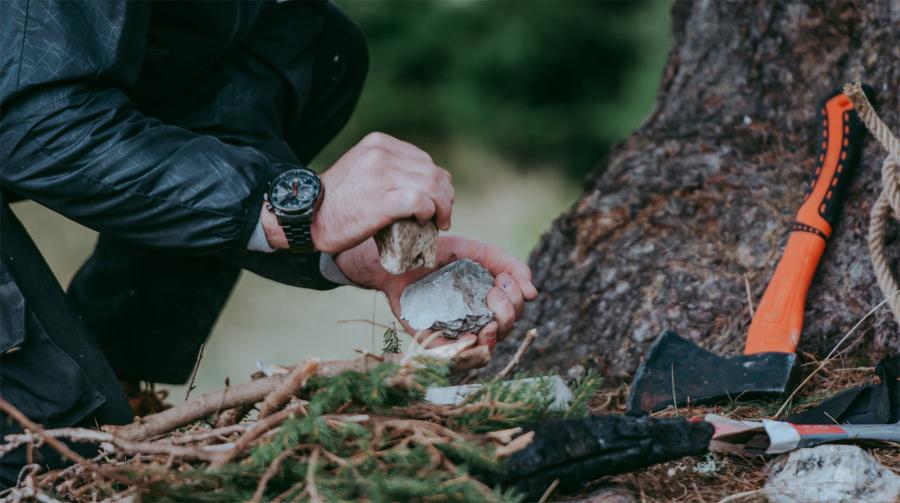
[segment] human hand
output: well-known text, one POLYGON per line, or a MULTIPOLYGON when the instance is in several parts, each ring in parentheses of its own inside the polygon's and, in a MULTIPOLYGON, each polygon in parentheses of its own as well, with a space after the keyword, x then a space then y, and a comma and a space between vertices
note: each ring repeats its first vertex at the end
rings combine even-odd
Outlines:
MULTIPOLYGON (((452 236, 440 236, 438 242, 437 269, 456 260, 467 258, 483 265, 495 278, 495 287, 490 290, 487 296, 487 305, 496 317, 477 334, 464 334, 463 337, 478 337, 478 344, 485 344, 493 351, 497 341, 505 337, 522 314, 525 302, 535 299, 538 293, 531 281, 531 271, 527 266, 497 247, 465 238, 452 236)), ((399 299, 406 286, 432 272, 435 268, 420 268, 401 275, 390 275, 381 266, 374 241, 370 239, 350 250, 345 251, 336 257, 336 264, 349 279, 359 285, 380 290, 386 294, 392 310, 408 333, 415 334, 415 330, 402 320, 399 299)), ((455 340, 441 337, 433 341, 432 345, 446 344, 455 340)))
POLYGON ((322 202, 315 214, 311 229, 313 241, 318 250, 331 253, 338 253, 356 246, 372 236, 379 230, 400 219, 415 217, 421 224, 433 220, 440 230, 450 229, 452 206, 455 194, 450 173, 437 166, 429 155, 415 146, 382 133, 371 133, 346 153, 331 167, 320 175, 324 192, 322 202))

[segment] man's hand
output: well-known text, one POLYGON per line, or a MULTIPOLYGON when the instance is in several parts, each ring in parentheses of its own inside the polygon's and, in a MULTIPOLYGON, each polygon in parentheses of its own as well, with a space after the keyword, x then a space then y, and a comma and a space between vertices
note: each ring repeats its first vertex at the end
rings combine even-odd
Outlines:
MULTIPOLYGON (((421 224, 434 219, 440 230, 450 229, 452 206, 455 194, 450 173, 436 165, 427 153, 415 146, 382 133, 370 133, 320 176, 324 192, 321 206, 317 209, 311 228, 313 241, 317 250, 330 253, 338 253, 351 248, 371 237, 379 230, 400 219, 415 217, 421 224)), ((287 239, 275 216, 263 207, 260 218, 269 245, 276 249, 288 247, 287 239)))
MULTIPOLYGON (((480 242, 453 236, 440 236, 438 243, 438 268, 459 259, 467 258, 479 263, 488 269, 495 278, 495 287, 488 292, 487 305, 496 318, 477 334, 479 344, 488 345, 492 351, 497 341, 503 339, 521 315, 526 301, 534 300, 538 292, 531 282, 531 271, 527 266, 499 248, 480 242)), ((430 273, 435 269, 422 268, 397 276, 390 275, 381 267, 374 242, 371 238, 360 245, 337 256, 336 263, 348 279, 360 285, 380 290, 386 294, 392 310, 410 334, 416 332, 401 319, 399 299, 406 286, 430 273)), ((441 338, 432 344, 439 345, 452 340, 441 338)))
POLYGON ((434 220, 440 230, 450 229, 452 204, 455 196, 449 172, 435 165, 431 157, 419 148, 382 133, 371 133, 345 154, 331 167, 321 175, 324 192, 323 204, 316 212, 312 226, 312 238, 317 249, 325 252, 336 253, 352 248, 374 235, 377 231, 400 219, 414 217, 421 223, 434 220))

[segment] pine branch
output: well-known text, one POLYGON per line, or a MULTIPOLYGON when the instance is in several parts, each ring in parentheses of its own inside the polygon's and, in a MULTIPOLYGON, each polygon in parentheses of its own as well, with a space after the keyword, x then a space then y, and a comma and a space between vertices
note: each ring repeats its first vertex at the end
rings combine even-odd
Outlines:
MULTIPOLYGON (((288 376, 282 375, 275 375, 231 386, 223 390, 204 394, 194 399, 153 415, 139 419, 128 425, 120 427, 105 427, 119 438, 129 440, 141 440, 166 433, 216 412, 258 402, 280 386, 288 376)), ((489 349, 485 346, 478 346, 474 348, 461 348, 458 353, 445 355, 455 373, 486 365, 490 360, 489 349)), ((320 363, 317 376, 335 376, 347 371, 366 371, 371 364, 367 358, 350 360, 328 361, 320 363)), ((400 362, 402 355, 391 355, 390 361, 400 362)))

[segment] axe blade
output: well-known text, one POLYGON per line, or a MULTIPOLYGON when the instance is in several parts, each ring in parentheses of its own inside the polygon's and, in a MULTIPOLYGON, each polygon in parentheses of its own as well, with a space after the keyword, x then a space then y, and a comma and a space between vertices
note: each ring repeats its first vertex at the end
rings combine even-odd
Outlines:
POLYGON ((648 413, 659 410, 673 404, 684 405, 688 403, 699 405, 731 400, 778 396, 783 395, 790 388, 796 355, 792 353, 761 353, 724 358, 701 348, 671 331, 667 331, 657 341, 648 353, 645 360, 638 370, 633 381, 628 400, 629 413, 648 413))

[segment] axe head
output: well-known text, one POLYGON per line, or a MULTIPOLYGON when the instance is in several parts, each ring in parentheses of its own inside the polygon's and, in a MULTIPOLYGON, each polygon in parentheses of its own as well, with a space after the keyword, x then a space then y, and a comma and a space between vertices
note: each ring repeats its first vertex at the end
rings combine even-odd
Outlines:
POLYGON ((636 374, 631 387, 628 401, 629 413, 647 413, 660 410, 670 405, 705 404, 731 400, 779 396, 790 390, 796 356, 792 353, 761 353, 724 358, 714 354, 679 336, 675 332, 667 331, 657 341, 650 350, 636 374))

